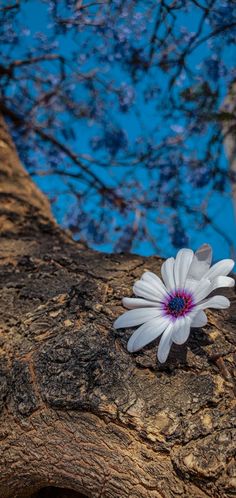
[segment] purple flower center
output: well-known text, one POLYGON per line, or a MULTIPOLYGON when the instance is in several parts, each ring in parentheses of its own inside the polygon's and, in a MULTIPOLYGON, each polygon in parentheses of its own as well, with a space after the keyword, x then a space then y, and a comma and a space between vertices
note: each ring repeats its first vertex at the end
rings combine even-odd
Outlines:
POLYGON ((165 314, 172 317, 172 318, 176 318, 184 316, 190 312, 194 306, 192 295, 184 291, 176 291, 175 293, 169 296, 167 300, 164 304, 164 308, 165 314))

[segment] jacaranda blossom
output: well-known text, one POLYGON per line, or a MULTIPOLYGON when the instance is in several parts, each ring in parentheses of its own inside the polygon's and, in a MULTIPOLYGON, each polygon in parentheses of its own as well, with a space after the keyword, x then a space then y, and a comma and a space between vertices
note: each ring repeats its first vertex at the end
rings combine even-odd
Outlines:
POLYGON ((136 298, 123 298, 123 305, 130 310, 119 317, 114 324, 114 328, 122 328, 139 326, 129 339, 127 347, 129 352, 136 352, 157 338, 161 336, 157 354, 159 362, 164 363, 168 356, 172 343, 182 344, 188 339, 191 327, 201 327, 207 324, 207 317, 203 310, 207 308, 215 308, 222 309, 230 307, 230 302, 225 296, 217 295, 207 298, 212 291, 218 288, 234 286, 234 279, 226 276, 234 268, 234 261, 230 259, 225 259, 211 266, 212 254, 211 246, 205 244, 194 253, 189 249, 181 249, 177 254, 176 258, 168 258, 161 267, 161 273, 163 281, 156 275, 149 271, 145 271, 140 280, 135 283, 133 289, 136 298))

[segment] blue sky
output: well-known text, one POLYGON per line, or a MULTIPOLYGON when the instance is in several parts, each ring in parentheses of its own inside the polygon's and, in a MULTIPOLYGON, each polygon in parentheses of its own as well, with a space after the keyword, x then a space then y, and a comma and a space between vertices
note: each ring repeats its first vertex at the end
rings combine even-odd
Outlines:
MULTIPOLYGON (((184 119, 180 116, 178 122, 164 122, 150 104, 143 102, 142 94, 144 80, 135 87, 139 117, 133 110, 125 114, 117 112, 114 117, 127 135, 130 143, 134 142, 141 129, 147 140, 153 132, 153 123, 155 120, 155 138, 157 142, 167 133, 173 133, 172 125, 185 126, 184 119)), ((230 185, 225 193, 211 192, 204 186, 204 193, 210 197, 208 213, 220 231, 226 233, 236 251, 236 229, 230 190, 230 185)), ((40 177, 34 176, 35 182, 51 197, 58 198, 53 204, 54 215, 60 224, 66 225, 67 215, 73 205, 73 197, 66 192, 67 188, 60 178, 54 176, 40 177)), ((229 256, 229 246, 222 236, 209 225, 200 231, 194 223, 188 220, 187 234, 189 239, 189 245, 194 249, 206 241, 213 246, 215 260, 229 256)), ((25 26, 29 28, 30 32, 25 39, 25 44, 30 44, 33 34, 39 31, 47 33, 48 23, 44 4, 39 0, 31 0, 24 6, 24 18, 25 26)), ((79 144, 79 153, 93 155, 94 153, 91 147, 91 139, 100 133, 97 125, 90 120, 77 120, 73 125, 77 136, 82 137, 79 144)), ((158 235, 161 239, 161 246, 160 255, 167 257, 174 253, 175 249, 171 243, 166 227, 164 223, 160 228, 158 235)), ((179 24, 186 27, 189 31, 195 31, 197 19, 195 10, 179 16, 179 24)), ((202 70, 201 65, 204 50, 204 57, 208 49, 206 44, 199 47, 191 56, 191 63, 195 66, 199 66, 199 74, 202 70)), ((119 65, 114 64, 112 68, 114 80, 118 86, 123 82, 129 83, 127 74, 121 70, 119 65)), ((149 255, 155 252, 148 241, 143 240, 135 245, 133 251, 145 255, 149 255)), ((230 47, 225 55, 225 63, 231 66, 236 58, 236 47, 230 47)), ((200 141, 192 140, 191 147, 196 150, 196 154, 201 155, 201 150, 207 137, 202 136, 200 141)), ((166 82, 161 72, 156 69, 152 76, 163 90, 166 82)), ((108 177, 107 172, 93 164, 93 169, 105 180, 112 183, 112 177, 108 177)), ((190 199, 193 194, 193 187, 183 178, 186 199, 190 199)), ((73 40, 68 35, 67 42, 62 46, 65 56, 73 47, 73 40)), ((150 189, 144 167, 140 168, 139 174, 146 189, 150 189)), ((110 242, 94 247, 101 250, 110 252, 113 248, 110 242)), ((222 150, 221 162, 223 167, 227 169, 227 161, 222 150)), ((199 191, 197 195, 195 190, 194 195, 196 199, 198 194, 200 203, 203 192, 199 191)), ((222 100, 226 90, 222 82, 221 92, 222 100)), ((20 54, 20 48, 15 48, 16 54, 20 54)), ((87 208, 96 210, 96 205, 87 208)), ((125 174, 121 168, 119 175, 125 174)), ((86 93, 83 97, 86 101, 86 93)), ((112 167, 110 171, 112 176, 112 167)), ((46 166, 42 164, 42 168, 46 166)))

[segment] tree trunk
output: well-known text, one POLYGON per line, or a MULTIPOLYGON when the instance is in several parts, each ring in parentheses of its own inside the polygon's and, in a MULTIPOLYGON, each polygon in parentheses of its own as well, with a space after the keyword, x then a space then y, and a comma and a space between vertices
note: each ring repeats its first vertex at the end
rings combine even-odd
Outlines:
POLYGON ((234 208, 235 220, 236 218, 236 82, 232 84, 232 85, 223 103, 221 110, 223 113, 224 118, 222 122, 222 127, 224 138, 224 145, 229 164, 229 174, 231 182, 232 194, 232 199, 234 208))
POLYGON ((232 496, 236 481, 233 458, 234 375, 233 371, 236 312, 234 292, 230 292, 232 303, 230 311, 208 313, 209 325, 203 330, 194 329, 186 346, 173 347, 169 359, 163 367, 157 363, 155 343, 133 356, 125 350, 130 330, 115 331, 112 326, 114 320, 122 311, 121 296, 131 295, 132 283, 147 268, 160 273, 161 258, 155 257, 146 258, 135 255, 110 255, 92 251, 75 242, 57 226, 52 217, 48 203, 21 166, 3 120, 0 121, 0 221, 1 231, 0 260, 1 295, 0 300, 0 404, 1 414, 0 437, 0 498, 45 497, 50 496, 120 498, 223 497, 232 496))

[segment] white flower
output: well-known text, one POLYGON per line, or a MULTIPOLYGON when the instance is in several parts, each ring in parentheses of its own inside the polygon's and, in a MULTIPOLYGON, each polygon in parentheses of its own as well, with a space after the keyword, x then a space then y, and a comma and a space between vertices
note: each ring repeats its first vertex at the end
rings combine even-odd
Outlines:
POLYGON ((152 272, 147 271, 142 275, 141 279, 134 284, 133 291, 137 298, 123 298, 123 305, 129 309, 114 322, 114 328, 122 328, 139 326, 129 339, 127 347, 129 352, 136 352, 158 337, 162 335, 158 349, 158 360, 163 364, 167 359, 172 343, 183 344, 188 338, 190 331, 190 327, 201 327, 207 324, 207 317, 203 310, 207 308, 216 308, 223 309, 230 306, 230 302, 225 296, 217 295, 206 299, 209 294, 218 287, 234 287, 234 279, 226 276, 234 268, 234 261, 230 259, 222 260, 211 267, 212 251, 209 245, 205 244, 194 253, 189 249, 183 249, 178 252, 176 258, 168 258, 161 267, 162 280, 152 272))

